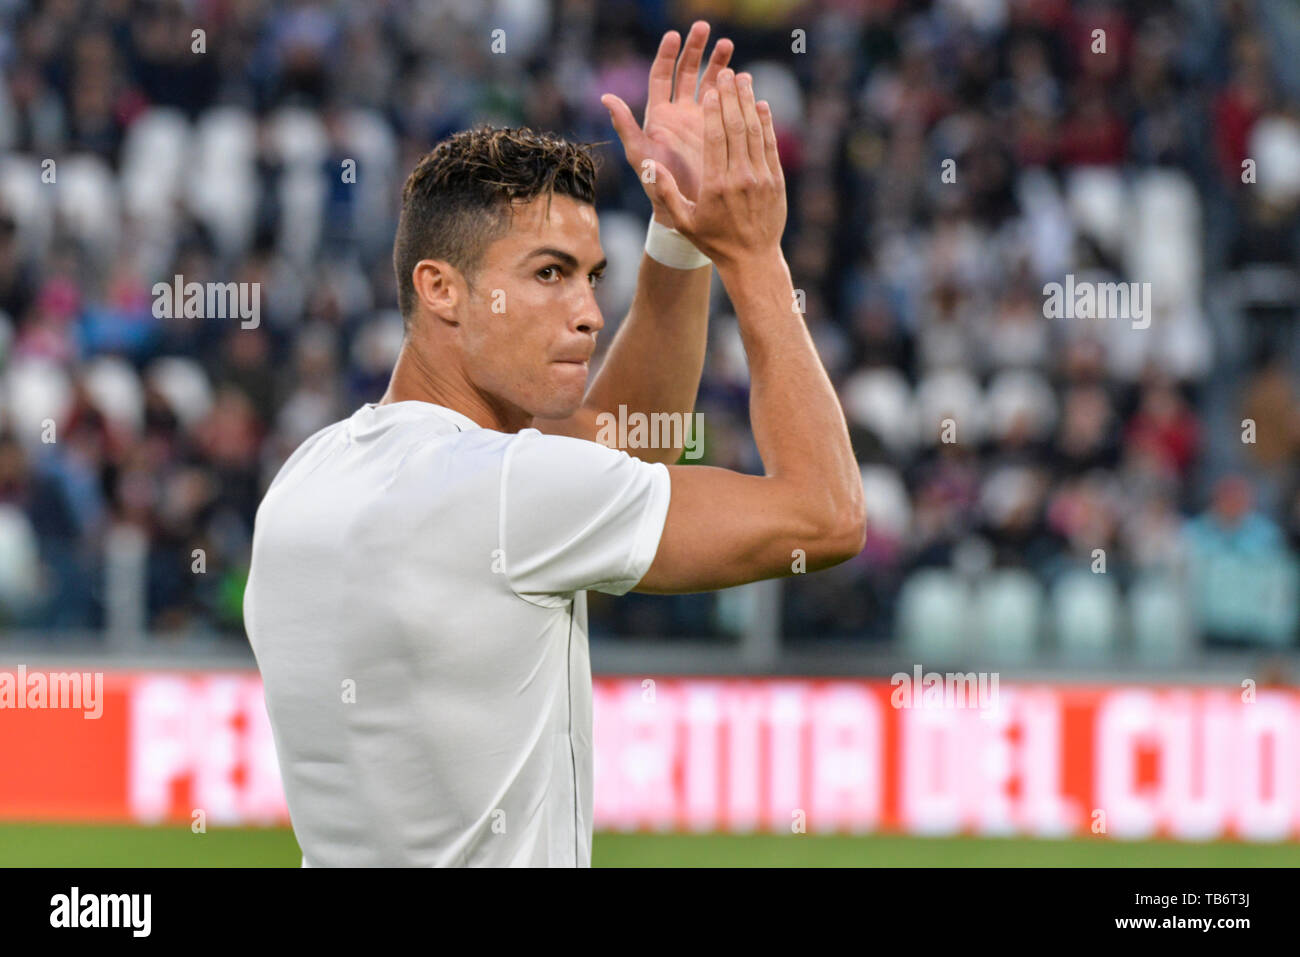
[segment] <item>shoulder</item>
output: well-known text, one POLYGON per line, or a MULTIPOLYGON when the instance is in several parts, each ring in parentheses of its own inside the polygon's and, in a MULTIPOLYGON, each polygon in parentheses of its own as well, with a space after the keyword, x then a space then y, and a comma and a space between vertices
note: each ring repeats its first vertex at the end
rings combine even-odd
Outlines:
POLYGON ((591 440, 547 434, 529 428, 517 434, 504 450, 501 471, 503 504, 508 499, 514 511, 565 509, 588 513, 606 508, 613 502, 636 498, 670 483, 667 466, 638 459, 621 450, 612 449, 591 440))
POLYGON ((571 474, 598 472, 635 471, 642 467, 650 468, 649 464, 634 458, 624 451, 609 448, 595 441, 567 436, 547 434, 530 428, 508 437, 512 440, 505 451, 511 469, 536 471, 563 470, 571 474))
POLYGON ((330 442, 333 438, 338 436, 346 424, 347 419, 330 424, 320 429, 305 439, 283 463, 279 468, 268 489, 268 493, 286 476, 292 473, 297 466, 310 454, 312 450, 330 442))

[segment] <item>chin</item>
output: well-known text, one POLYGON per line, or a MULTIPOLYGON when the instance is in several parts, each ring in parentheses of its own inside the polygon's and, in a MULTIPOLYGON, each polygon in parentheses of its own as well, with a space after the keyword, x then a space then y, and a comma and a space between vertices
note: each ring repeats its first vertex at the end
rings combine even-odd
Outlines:
POLYGON ((585 393, 585 388, 577 390, 567 387, 559 388, 531 403, 531 413, 535 418, 550 419, 563 419, 572 416, 581 408, 585 393))
POLYGON ((542 418, 563 418, 573 415, 581 407, 587 391, 587 380, 586 371, 582 370, 581 376, 566 372, 555 383, 553 388, 545 395, 541 397, 539 403, 546 411, 536 413, 542 418))

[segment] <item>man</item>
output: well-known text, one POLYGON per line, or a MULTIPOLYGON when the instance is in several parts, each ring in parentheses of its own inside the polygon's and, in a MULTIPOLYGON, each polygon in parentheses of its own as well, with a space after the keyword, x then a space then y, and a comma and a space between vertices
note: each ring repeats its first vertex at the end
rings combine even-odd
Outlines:
POLYGON ((715 589, 790 573, 799 549, 809 571, 844 561, 863 547, 864 515, 860 478, 841 410, 803 323, 780 246, 787 208, 771 113, 715 47, 697 102, 688 84, 698 73, 708 29, 696 24, 674 75, 680 37, 669 32, 653 65, 645 131, 616 97, 605 97, 630 161, 656 172, 646 185, 664 235, 652 228, 633 306, 589 391, 586 370, 603 322, 591 287, 604 268, 594 207, 594 165, 585 148, 527 131, 480 130, 454 135, 423 159, 406 184, 394 255, 407 336, 385 397, 309 438, 282 467, 258 511, 244 616, 262 674, 289 808, 306 865, 590 865, 592 823, 592 724, 585 591, 674 593, 715 589), (752 375, 752 421, 767 475, 751 476, 703 466, 672 467, 681 449, 611 449, 595 442, 601 411, 691 411, 702 366, 711 258, 736 307, 752 375))

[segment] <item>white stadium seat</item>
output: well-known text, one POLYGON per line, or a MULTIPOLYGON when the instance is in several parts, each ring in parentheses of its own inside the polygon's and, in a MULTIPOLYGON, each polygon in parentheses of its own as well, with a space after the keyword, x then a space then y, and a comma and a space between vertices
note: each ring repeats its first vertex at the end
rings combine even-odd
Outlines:
POLYGON ((851 375, 845 382, 840 391, 841 400, 849 421, 876 434, 892 454, 908 455, 916 444, 916 410, 913 403, 912 392, 903 374, 895 368, 885 367, 860 370, 851 375))
POLYGON ((978 584, 975 597, 976 646, 980 652, 1009 661, 1027 661, 1036 650, 1042 626, 1045 598, 1043 585, 1030 573, 1020 569, 1000 569, 992 572, 978 584))
POLYGON ((1191 650, 1194 634, 1187 597, 1183 589, 1169 575, 1147 574, 1138 579, 1129 589, 1128 601, 1135 652, 1140 659, 1163 663, 1177 662, 1191 650))
POLYGON ((911 507, 909 495, 900 475, 895 469, 886 465, 866 465, 861 468, 861 475, 870 531, 881 533, 895 540, 902 540, 908 533, 911 522, 911 507))
POLYGON ((986 399, 990 433, 995 437, 1003 437, 1021 417, 1028 421, 1032 435, 1037 439, 1047 435, 1054 426, 1057 418, 1057 405, 1055 393, 1045 378, 1037 372, 1026 370, 1008 370, 997 375, 990 384, 986 399))
POLYGON ((1114 582, 1104 574, 1095 574, 1089 571, 1077 570, 1064 575, 1051 590, 1052 611, 1058 645, 1066 659, 1104 660, 1116 645, 1122 621, 1120 594, 1114 582))
POLYGON ((197 361, 184 357, 160 357, 152 362, 146 370, 145 377, 150 386, 155 389, 165 398, 184 426, 193 427, 207 415, 213 404, 213 392, 207 375, 197 361))
POLYGON ((1109 252, 1119 254, 1123 247, 1125 233, 1129 224, 1129 200, 1122 176, 1118 170, 1105 167, 1088 166, 1071 169, 1066 182, 1067 205, 1079 231, 1090 236, 1109 252))
POLYGON ((83 370, 81 379, 92 402, 104 417, 119 427, 138 433, 142 430, 144 415, 144 390, 138 375, 129 363, 117 356, 100 356, 89 363, 83 370))
POLYGON ((173 108, 151 108, 136 119, 128 129, 122 149, 121 177, 125 210, 131 216, 161 230, 169 228, 174 221, 183 178, 192 163, 191 151, 192 127, 182 112, 173 108))
POLYGON ((199 119, 195 136, 192 169, 185 181, 187 202, 194 215, 212 231, 223 253, 230 254, 244 250, 251 240, 260 191, 255 172, 257 130, 255 122, 247 111, 233 107, 216 107, 204 113, 199 119))
POLYGON ((973 375, 963 370, 945 369, 930 373, 918 384, 916 402, 919 413, 917 428, 921 441, 930 446, 938 444, 943 436, 944 419, 952 419, 955 424, 956 442, 965 445, 979 442, 984 437, 986 424, 984 406, 981 391, 973 375))
POLYGON ((66 223, 73 234, 98 256, 106 260, 114 249, 121 230, 121 212, 118 181, 113 172, 103 159, 93 154, 75 154, 57 162, 55 193, 59 217, 66 223))
POLYGON ((66 370, 62 366, 45 359, 28 358, 11 362, 6 371, 4 381, 4 406, 18 438, 28 450, 41 449, 45 420, 52 420, 56 426, 61 425, 72 405, 73 389, 66 370))
POLYGON ((956 660, 965 652, 971 600, 968 586, 956 575, 947 569, 928 568, 915 571, 904 583, 900 592, 897 620, 897 632, 905 651, 923 664, 939 666, 956 660))

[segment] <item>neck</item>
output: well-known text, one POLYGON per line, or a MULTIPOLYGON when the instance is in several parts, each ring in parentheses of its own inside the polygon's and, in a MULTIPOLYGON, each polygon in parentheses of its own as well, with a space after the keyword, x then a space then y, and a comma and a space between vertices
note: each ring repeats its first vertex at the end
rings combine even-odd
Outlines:
POLYGON ((473 385, 458 366, 430 360, 424 345, 408 335, 404 342, 386 392, 377 404, 382 405, 405 401, 421 401, 439 405, 461 413, 483 428, 506 432, 516 432, 530 424, 532 417, 521 410, 505 405, 473 385))

